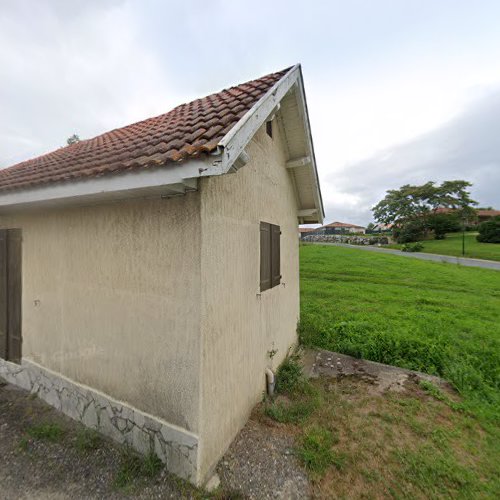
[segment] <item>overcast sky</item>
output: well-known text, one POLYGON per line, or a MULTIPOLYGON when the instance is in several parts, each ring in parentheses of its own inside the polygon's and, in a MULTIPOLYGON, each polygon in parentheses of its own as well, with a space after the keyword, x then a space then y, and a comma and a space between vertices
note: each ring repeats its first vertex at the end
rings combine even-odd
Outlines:
POLYGON ((429 180, 466 179, 474 183, 473 195, 482 205, 500 207, 500 6, 499 0, 423 0, 239 1, 81 0, 0 0, 0 166, 4 167, 59 147, 74 132, 85 138, 164 112, 181 103, 301 62, 303 67, 314 143, 328 223, 334 220, 365 224, 371 220, 370 207, 383 197, 385 191, 407 183, 423 183, 429 180))

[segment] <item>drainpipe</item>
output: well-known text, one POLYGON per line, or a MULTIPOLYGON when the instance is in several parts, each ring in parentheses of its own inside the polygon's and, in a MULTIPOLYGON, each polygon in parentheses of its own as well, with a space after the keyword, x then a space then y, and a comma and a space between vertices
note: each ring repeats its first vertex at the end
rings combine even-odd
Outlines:
POLYGON ((266 374, 267 388, 267 392, 269 396, 273 396, 274 392, 275 384, 275 376, 274 372, 270 369, 266 368, 265 372, 266 374))

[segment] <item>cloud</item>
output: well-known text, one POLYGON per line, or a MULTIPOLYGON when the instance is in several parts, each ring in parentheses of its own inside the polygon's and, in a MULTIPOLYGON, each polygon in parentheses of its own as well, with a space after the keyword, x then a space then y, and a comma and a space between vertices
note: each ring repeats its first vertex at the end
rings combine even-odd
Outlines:
POLYGON ((74 2, 53 1, 48 2, 13 2, 2 8, 0 19, 0 75, 2 119, 0 123, 0 166, 5 166, 64 145, 66 138, 76 132, 83 138, 94 136, 107 130, 163 112, 176 104, 176 94, 170 91, 160 63, 155 56, 145 51, 136 43, 138 28, 129 4, 119 1, 78 1, 74 2))
POLYGON ((328 219, 340 220, 345 219, 351 222, 366 223, 371 220, 371 207, 384 196, 386 190, 396 188, 408 183, 419 184, 429 181, 442 182, 443 180, 464 179, 473 183, 472 196, 482 205, 500 206, 500 141, 497 134, 500 129, 500 87, 488 89, 461 113, 444 125, 415 139, 384 150, 364 160, 348 165, 340 171, 326 175, 323 187, 328 219), (345 194, 349 195, 346 201, 345 194))

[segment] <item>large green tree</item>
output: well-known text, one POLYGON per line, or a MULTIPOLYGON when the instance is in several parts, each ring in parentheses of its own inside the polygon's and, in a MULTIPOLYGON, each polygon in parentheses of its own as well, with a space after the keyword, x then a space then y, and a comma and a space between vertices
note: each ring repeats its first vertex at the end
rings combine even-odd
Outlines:
POLYGON ((433 182, 428 182, 419 186, 405 185, 395 190, 388 190, 385 198, 372 208, 375 220, 381 223, 401 225, 411 220, 424 219, 439 208, 455 208, 459 214, 473 214, 472 206, 478 204, 470 196, 468 189, 472 184, 463 180, 455 180, 453 181, 445 181, 439 185, 433 182))
POLYGON ((395 190, 388 190, 385 198, 372 208, 375 220, 381 223, 395 225, 397 236, 402 242, 415 241, 429 230, 435 230, 438 234, 438 227, 433 227, 434 222, 439 223, 439 229, 442 229, 441 219, 435 216, 439 208, 449 208, 454 209, 453 216, 465 220, 470 220, 476 215, 472 206, 478 203, 470 198, 469 188, 473 185, 465 180, 444 181, 440 185, 433 182, 428 182, 422 185, 405 185, 395 190))

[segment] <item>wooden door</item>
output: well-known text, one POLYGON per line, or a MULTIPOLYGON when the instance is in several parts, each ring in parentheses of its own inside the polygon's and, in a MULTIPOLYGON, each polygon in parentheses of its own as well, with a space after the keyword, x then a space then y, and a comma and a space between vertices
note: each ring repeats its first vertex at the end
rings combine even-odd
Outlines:
POLYGON ((6 230, 0 230, 0 357, 15 362, 20 362, 22 353, 21 312, 22 288, 22 237, 20 229, 10 229, 6 230))

